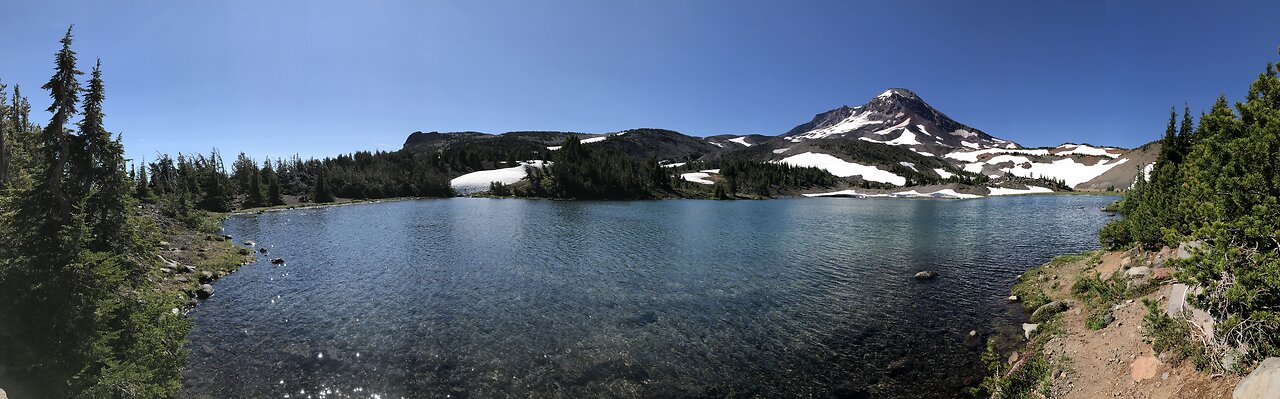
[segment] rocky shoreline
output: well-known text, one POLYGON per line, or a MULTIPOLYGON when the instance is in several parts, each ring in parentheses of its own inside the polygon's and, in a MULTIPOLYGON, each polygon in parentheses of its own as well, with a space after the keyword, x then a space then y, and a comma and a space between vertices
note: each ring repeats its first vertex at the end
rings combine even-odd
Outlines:
MULTIPOLYGON (((1022 274, 1012 289, 1011 301, 1020 301, 1029 316, 1023 327, 1023 342, 1004 354, 1002 378, 1024 372, 1030 381, 1017 392, 1004 391, 1004 397, 1092 398, 1109 397, 1144 398, 1265 398, 1275 394, 1263 382, 1259 391, 1257 381, 1268 377, 1251 377, 1255 383, 1243 384, 1241 376, 1230 373, 1208 373, 1197 370, 1193 362, 1168 351, 1156 352, 1144 327, 1144 320, 1152 310, 1195 323, 1203 323, 1206 316, 1186 303, 1186 286, 1177 282, 1167 262, 1172 259, 1189 257, 1188 246, 1180 248, 1166 248, 1160 251, 1131 250, 1120 252, 1095 251, 1077 256, 1061 257, 1022 274), (1030 358, 1043 359, 1048 368, 1032 370, 1027 365, 1030 358), (1265 394, 1249 396, 1250 389, 1265 394)), ((1260 366, 1253 374, 1272 373, 1260 366)), ((1274 366, 1280 368, 1279 358, 1274 366)))

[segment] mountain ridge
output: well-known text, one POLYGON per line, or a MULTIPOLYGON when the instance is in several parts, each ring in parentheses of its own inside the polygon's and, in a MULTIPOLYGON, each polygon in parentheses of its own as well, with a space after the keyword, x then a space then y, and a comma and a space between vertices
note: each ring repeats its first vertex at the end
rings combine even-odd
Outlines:
POLYGON ((462 147, 503 147, 510 159, 549 160, 567 138, 574 137, 584 144, 642 159, 654 159, 665 165, 732 160, 816 167, 841 178, 887 184, 904 188, 950 181, 974 182, 995 179, 1042 179, 1078 190, 1125 190, 1152 159, 1148 146, 1132 149, 1065 142, 1059 146, 1029 148, 955 120, 929 104, 919 94, 904 88, 889 88, 858 107, 845 105, 815 115, 812 119, 778 135, 750 134, 741 135, 725 134, 697 137, 666 129, 642 128, 601 134, 551 131, 521 131, 492 134, 476 132, 414 132, 405 140, 405 151, 438 151, 462 147))

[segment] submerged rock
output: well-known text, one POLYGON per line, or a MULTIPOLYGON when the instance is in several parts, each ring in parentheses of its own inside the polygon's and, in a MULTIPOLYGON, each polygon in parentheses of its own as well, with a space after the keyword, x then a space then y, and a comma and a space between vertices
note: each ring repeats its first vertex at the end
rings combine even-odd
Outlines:
POLYGON ((202 299, 206 299, 210 297, 214 294, 214 288, 209 284, 202 284, 196 291, 196 296, 202 299))
POLYGON ((265 254, 269 253, 268 252, 267 248, 263 247, 262 247, 258 249, 258 252, 265 255, 265 254))
POLYGON ((285 264, 285 262, 283 258, 275 258, 271 260, 271 263, 275 265, 281 265, 285 264))
POLYGON ((1233 391, 1232 397, 1235 399, 1251 399, 1280 398, 1280 358, 1276 357, 1266 358, 1253 372, 1241 380, 1233 391))
POLYGON ((243 245, 250 246, 255 246, 256 244, 255 242, 250 240, 247 240, 243 242, 243 245))
POLYGON ((921 271, 916 273, 914 277, 918 280, 926 280, 935 278, 939 276, 939 273, 932 271, 921 271))

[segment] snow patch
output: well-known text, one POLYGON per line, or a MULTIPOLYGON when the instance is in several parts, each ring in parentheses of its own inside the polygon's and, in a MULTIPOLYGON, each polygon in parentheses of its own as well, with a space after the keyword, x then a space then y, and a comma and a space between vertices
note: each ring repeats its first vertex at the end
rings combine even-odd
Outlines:
POLYGON ((691 173, 685 173, 681 174, 681 179, 692 182, 701 184, 710 185, 714 184, 714 182, 707 179, 710 177, 709 173, 699 172, 693 172, 691 173))
POLYGON ((543 167, 547 162, 540 161, 522 162, 520 166, 498 169, 477 171, 460 176, 451 180, 450 185, 456 193, 464 195, 480 192, 488 191, 492 182, 499 182, 503 184, 513 184, 524 178, 527 174, 527 167, 543 167))
POLYGON ((949 172, 944 169, 940 168, 934 168, 936 169, 932 169, 943 179, 947 179, 953 176, 954 176, 954 174, 949 172))
POLYGON ((864 126, 879 124, 883 124, 885 121, 875 120, 868 118, 870 113, 855 113, 840 122, 833 125, 818 129, 811 130, 802 134, 787 138, 792 142, 796 142, 807 139, 818 139, 855 130, 864 126))
POLYGON ((787 148, 775 149, 771 151, 775 154, 780 154, 788 151, 792 148, 789 147, 787 148))
POLYGON ((660 165, 663 167, 678 167, 682 166, 686 164, 685 162, 681 162, 677 163, 673 163, 660 165))
POLYGON ((860 176, 865 180, 892 184, 901 186, 906 184, 906 178, 874 167, 846 161, 828 154, 808 152, 791 156, 777 162, 802 167, 815 167, 825 170, 838 177, 860 176))
POLYGON ((740 144, 744 146, 749 147, 754 145, 746 141, 746 136, 742 136, 744 137, 739 137, 731 139, 729 141, 740 144))
POLYGON ((802 194, 807 197, 843 197, 866 198, 935 198, 958 199, 967 199, 980 198, 983 196, 978 195, 959 193, 951 189, 945 189, 927 193, 922 193, 912 190, 888 194, 875 194, 859 193, 854 190, 844 190, 824 193, 802 194))
POLYGON ((1035 186, 1027 186, 1027 189, 1014 189, 994 187, 987 187, 990 191, 989 196, 1014 195, 1018 195, 1038 193, 1051 193, 1054 191, 1047 188, 1035 186))

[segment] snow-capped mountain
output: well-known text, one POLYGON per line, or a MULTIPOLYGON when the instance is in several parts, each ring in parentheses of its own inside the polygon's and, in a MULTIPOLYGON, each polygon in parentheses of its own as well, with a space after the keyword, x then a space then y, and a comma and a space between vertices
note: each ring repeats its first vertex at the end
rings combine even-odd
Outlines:
MULTIPOLYGON (((891 88, 858 107, 843 106, 817 115, 810 121, 777 136, 755 134, 697 137, 662 129, 634 129, 603 134, 560 132, 511 132, 495 135, 472 132, 444 133, 413 133, 405 143, 406 151, 496 151, 518 154, 526 160, 548 159, 568 137, 577 137, 584 144, 641 159, 655 159, 668 167, 680 167, 689 162, 731 159, 821 168, 838 177, 896 186, 915 186, 972 180, 978 178, 1011 181, 1017 190, 1021 181, 1044 179, 1085 190, 1127 189, 1136 176, 1155 159, 1149 145, 1135 150, 1069 143, 1055 147, 1027 148, 951 119, 907 89, 891 88)), ((718 170, 689 170, 687 180, 703 184, 712 181, 702 177, 718 174, 718 170)), ((989 188, 992 196, 1008 188, 989 188)), ((524 170, 510 166, 511 173, 524 170)))
POLYGON ((817 115, 809 122, 798 126, 783 134, 783 138, 793 143, 834 138, 857 139, 870 142, 907 147, 916 152, 938 155, 959 149, 1020 148, 1017 143, 994 137, 980 130, 956 121, 931 106, 910 90, 898 88, 890 88, 864 104, 854 107, 843 106, 817 115))

